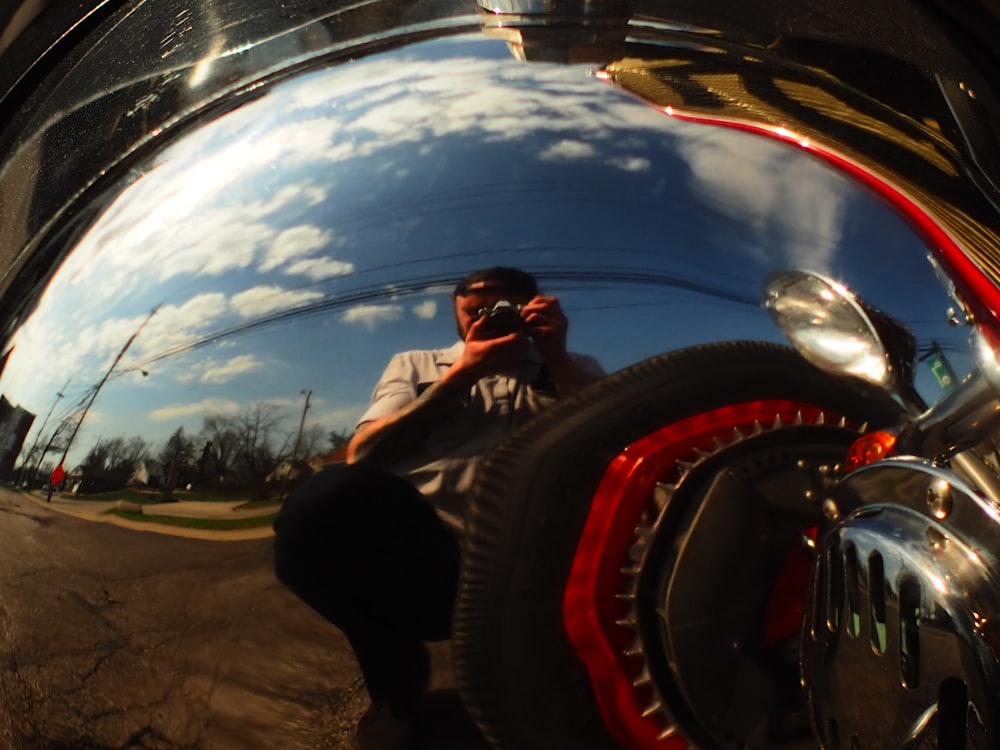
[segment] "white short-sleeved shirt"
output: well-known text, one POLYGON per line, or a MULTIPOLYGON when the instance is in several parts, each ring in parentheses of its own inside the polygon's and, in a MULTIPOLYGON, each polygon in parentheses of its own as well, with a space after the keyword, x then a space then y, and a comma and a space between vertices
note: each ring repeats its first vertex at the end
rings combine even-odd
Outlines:
MULTIPOLYGON (((541 359, 533 349, 529 349, 521 363, 511 372, 488 376, 476 382, 455 409, 446 412, 409 456, 385 467, 409 480, 437 508, 440 515, 452 525, 460 528, 466 500, 480 459, 506 435, 552 404, 556 398, 555 387, 544 371, 541 359)), ((447 349, 402 352, 394 356, 374 390, 371 405, 360 419, 358 425, 391 415, 414 400, 441 377, 461 356, 465 344, 461 341, 447 349)), ((580 369, 596 378, 605 374, 596 359, 585 355, 569 354, 580 369)))

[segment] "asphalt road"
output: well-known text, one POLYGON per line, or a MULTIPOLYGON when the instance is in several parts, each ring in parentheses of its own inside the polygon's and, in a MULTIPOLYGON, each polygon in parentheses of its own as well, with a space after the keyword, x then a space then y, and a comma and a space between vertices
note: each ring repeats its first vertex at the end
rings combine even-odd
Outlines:
MULTIPOLYGON (((74 517, 5 489, 0 489, 0 745, 11 750, 103 750, 133 748, 164 750, 344 748, 368 701, 353 656, 341 634, 284 590, 272 574, 269 538, 229 541, 187 538, 74 517)), ((454 692, 447 643, 432 648, 435 669, 421 747, 436 750, 483 750, 487 747, 465 715, 454 692)))

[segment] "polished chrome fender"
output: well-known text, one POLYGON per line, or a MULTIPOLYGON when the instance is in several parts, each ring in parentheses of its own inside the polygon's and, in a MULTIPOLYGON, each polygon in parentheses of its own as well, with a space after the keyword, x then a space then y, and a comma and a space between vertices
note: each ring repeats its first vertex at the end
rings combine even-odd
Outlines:
MULTIPOLYGON (((668 353, 724 342, 781 340, 758 301, 767 276, 787 267, 819 271, 864 294, 913 332, 918 356, 935 354, 960 378, 974 367, 961 322, 991 320, 1000 310, 1000 178, 997 13, 984 3, 842 2, 556 2, 220 0, 23 0, 0 7, 0 476, 0 657, 0 734, 14 747, 117 747, 147 740, 167 746, 309 747, 343 741, 364 700, 347 644, 275 584, 270 566, 270 517, 296 479, 340 454, 388 358, 401 349, 447 346, 453 340, 448 289, 471 269, 505 263, 533 271, 571 317, 570 342, 615 373, 668 353), (179 536, 209 501, 216 517, 179 536)), ((922 364, 914 385, 925 401, 937 401, 943 384, 922 364)), ((648 745, 688 743, 684 731, 659 741, 660 725, 648 745)), ((618 559, 600 575, 625 583, 618 559)))
POLYGON ((882 461, 853 472, 838 485, 833 495, 846 517, 821 539, 803 643, 803 677, 813 710, 814 724, 825 747, 906 748, 984 748, 996 745, 1000 667, 995 613, 1000 611, 1000 509, 954 473, 924 460, 901 458, 882 461))

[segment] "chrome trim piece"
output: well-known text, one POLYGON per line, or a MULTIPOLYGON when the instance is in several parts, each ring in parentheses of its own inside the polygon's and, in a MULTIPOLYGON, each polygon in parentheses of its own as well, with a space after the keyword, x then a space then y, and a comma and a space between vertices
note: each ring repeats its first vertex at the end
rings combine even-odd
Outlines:
POLYGON ((863 468, 845 478, 834 492, 842 504, 856 509, 822 539, 811 595, 812 606, 803 643, 803 678, 814 713, 814 725, 825 747, 933 748, 994 746, 997 738, 1000 702, 1000 656, 995 647, 998 630, 995 613, 1000 610, 1000 510, 953 472, 919 459, 892 459, 863 468))

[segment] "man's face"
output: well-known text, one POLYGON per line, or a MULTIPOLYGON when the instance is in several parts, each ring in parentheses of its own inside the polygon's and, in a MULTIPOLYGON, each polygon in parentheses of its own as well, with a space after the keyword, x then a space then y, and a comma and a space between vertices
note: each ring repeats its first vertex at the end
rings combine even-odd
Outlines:
POLYGON ((490 288, 476 289, 465 295, 458 295, 454 296, 457 332, 462 340, 466 339, 470 327, 477 318, 479 310, 484 307, 491 308, 500 300, 506 300, 516 305, 526 304, 530 300, 523 295, 516 294, 504 289, 490 288))

